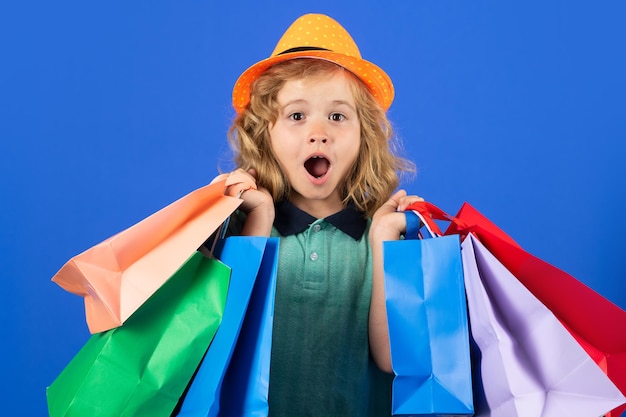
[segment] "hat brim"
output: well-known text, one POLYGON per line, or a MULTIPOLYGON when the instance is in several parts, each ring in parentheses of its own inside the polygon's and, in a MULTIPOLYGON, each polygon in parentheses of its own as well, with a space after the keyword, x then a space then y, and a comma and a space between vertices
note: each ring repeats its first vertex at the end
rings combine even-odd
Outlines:
POLYGON ((234 86, 232 99, 235 110, 240 114, 250 102, 251 85, 265 70, 278 63, 294 59, 302 58, 323 59, 334 63, 350 71, 362 81, 367 86, 381 106, 386 110, 390 107, 394 97, 394 88, 390 78, 381 68, 372 63, 361 58, 323 50, 307 50, 278 55, 263 60, 251 66, 239 77, 234 86))

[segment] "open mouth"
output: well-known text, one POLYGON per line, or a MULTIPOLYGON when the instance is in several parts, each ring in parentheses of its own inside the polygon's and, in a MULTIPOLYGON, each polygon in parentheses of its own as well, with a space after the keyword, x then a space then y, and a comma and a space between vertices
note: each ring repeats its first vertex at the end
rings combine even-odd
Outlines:
POLYGON ((324 176, 328 171, 330 166, 330 162, 325 157, 321 156, 313 156, 306 161, 304 165, 305 168, 310 175, 318 179, 324 176))

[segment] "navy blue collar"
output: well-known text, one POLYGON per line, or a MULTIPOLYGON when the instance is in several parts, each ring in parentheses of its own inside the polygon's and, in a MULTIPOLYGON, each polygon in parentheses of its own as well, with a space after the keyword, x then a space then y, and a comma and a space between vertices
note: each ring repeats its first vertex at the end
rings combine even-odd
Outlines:
MULTIPOLYGON (((275 204, 275 215, 274 226, 279 233, 284 236, 296 234, 306 230, 311 224, 317 220, 316 218, 298 208, 289 201, 287 200, 275 204)), ((359 240, 363 235, 367 226, 367 220, 362 213, 357 210, 354 204, 349 204, 346 208, 324 219, 327 222, 331 224, 350 236, 355 240, 359 240)))

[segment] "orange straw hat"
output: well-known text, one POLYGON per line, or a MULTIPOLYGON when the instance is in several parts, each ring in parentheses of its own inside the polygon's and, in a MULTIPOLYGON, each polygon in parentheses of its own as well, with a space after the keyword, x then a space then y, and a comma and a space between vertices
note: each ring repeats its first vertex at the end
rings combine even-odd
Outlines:
POLYGON ((348 32, 335 20, 325 15, 319 14, 306 14, 297 19, 282 36, 270 57, 255 64, 246 70, 239 78, 235 84, 233 91, 233 105, 237 113, 241 113, 250 101, 251 85, 267 68, 280 62, 298 58, 311 58, 327 60, 335 63, 347 69, 364 82, 377 100, 385 110, 389 109, 394 97, 394 90, 390 77, 379 67, 363 59, 356 44, 348 32))

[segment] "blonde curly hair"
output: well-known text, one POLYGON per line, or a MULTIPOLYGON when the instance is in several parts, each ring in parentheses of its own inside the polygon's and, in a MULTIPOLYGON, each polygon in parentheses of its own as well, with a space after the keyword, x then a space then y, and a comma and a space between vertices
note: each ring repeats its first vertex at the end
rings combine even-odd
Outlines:
POLYGON ((415 168, 412 162, 396 155, 396 143, 392 140, 393 134, 392 128, 384 110, 362 81, 342 67, 331 62, 319 59, 298 58, 280 63, 268 69, 253 83, 250 102, 247 106, 235 119, 229 131, 229 140, 237 167, 246 170, 253 168, 257 171, 259 185, 265 187, 276 202, 289 198, 290 185, 281 169, 272 149, 269 131, 272 124, 276 122, 280 110, 277 100, 278 93, 287 81, 304 78, 330 76, 339 71, 346 73, 354 97, 361 129, 361 140, 359 154, 340 191, 344 204, 351 202, 367 217, 371 217, 378 208, 388 200, 399 183, 399 174, 403 172, 414 172, 415 168))

